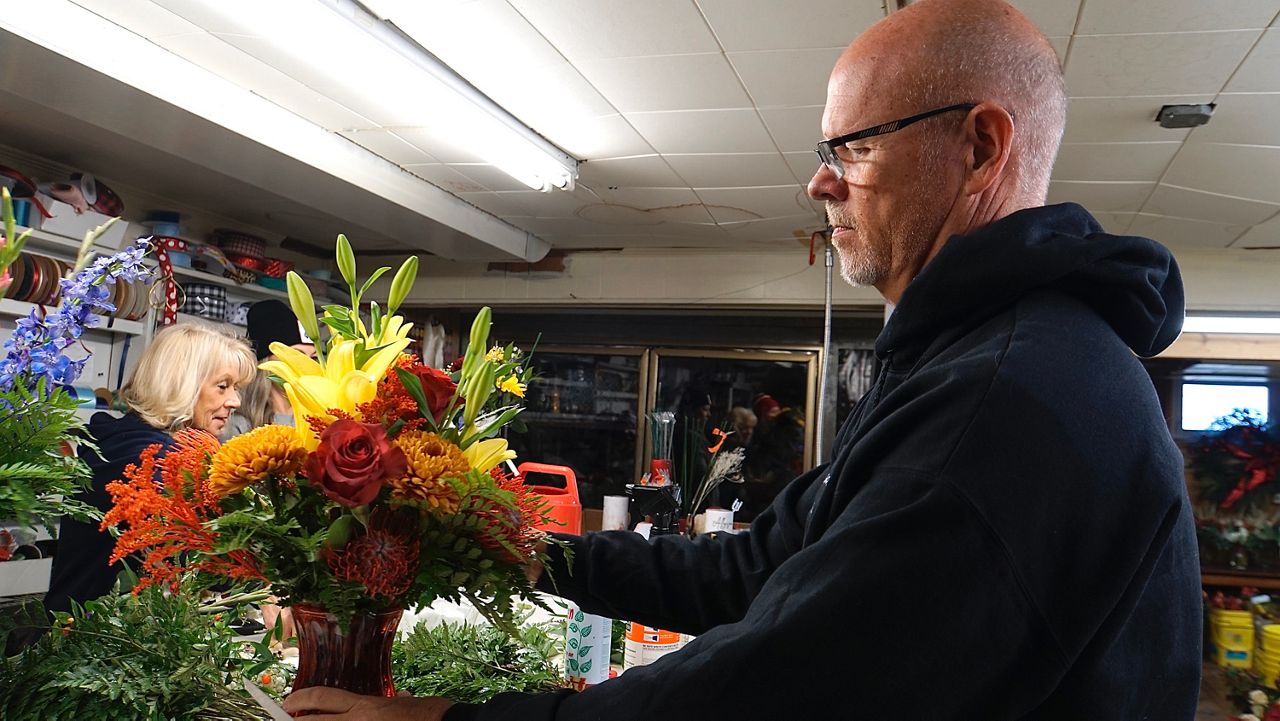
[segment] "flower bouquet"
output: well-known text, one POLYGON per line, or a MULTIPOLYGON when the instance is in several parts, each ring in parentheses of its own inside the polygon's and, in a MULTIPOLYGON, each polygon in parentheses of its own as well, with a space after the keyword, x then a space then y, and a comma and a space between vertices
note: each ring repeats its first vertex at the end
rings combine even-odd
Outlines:
POLYGON ((544 534, 535 528, 547 522, 544 502, 502 467, 514 454, 497 434, 518 415, 530 370, 525 356, 515 347, 487 348, 491 317, 488 307, 477 314, 460 368, 444 370, 427 367, 405 353, 410 327, 396 312, 416 279, 417 258, 408 258, 393 277, 385 310, 375 302, 362 315, 361 297, 388 268, 381 268, 357 288, 355 259, 345 236, 338 236, 337 265, 351 292, 351 306, 327 305, 318 318, 309 290, 294 272, 288 276, 289 303, 318 350, 316 359, 278 343, 271 346, 275 358, 261 365, 279 380, 294 409, 296 427, 265 425, 221 444, 207 432, 181 431, 166 456, 153 446, 108 489, 115 503, 102 525, 122 528, 112 560, 140 552, 143 585, 171 582, 188 570, 233 584, 268 585, 283 605, 293 606, 299 639, 300 665, 295 688, 324 684, 369 694, 393 695, 389 666, 390 641, 403 608, 465 598, 494 624, 514 631, 512 599, 532 590, 524 572, 544 534))

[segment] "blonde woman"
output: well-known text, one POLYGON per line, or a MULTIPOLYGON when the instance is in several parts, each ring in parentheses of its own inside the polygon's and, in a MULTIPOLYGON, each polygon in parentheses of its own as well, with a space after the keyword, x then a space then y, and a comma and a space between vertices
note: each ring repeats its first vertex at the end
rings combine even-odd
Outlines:
MULTIPOLYGON (((154 443, 168 447, 172 441, 171 434, 185 428, 196 428, 218 435, 240 403, 239 388, 257 373, 254 354, 245 341, 205 324, 173 325, 159 332, 144 351, 132 375, 119 393, 128 410, 120 419, 106 413, 94 414, 87 427, 87 434, 99 450, 97 454, 82 445, 80 455, 93 471, 93 487, 80 498, 105 511, 110 502, 105 485, 123 477, 125 466, 137 462, 142 451, 154 443)), ((50 611, 68 611, 72 600, 82 603, 110 592, 119 569, 107 565, 114 541, 109 534, 99 531, 97 524, 63 518, 45 605, 50 611)))

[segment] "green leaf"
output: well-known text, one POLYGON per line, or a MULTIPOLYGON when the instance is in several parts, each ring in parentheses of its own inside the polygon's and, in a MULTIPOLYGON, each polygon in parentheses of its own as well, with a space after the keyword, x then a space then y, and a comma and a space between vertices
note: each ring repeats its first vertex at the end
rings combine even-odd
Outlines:
POLYGON ((584 675, 588 673, 591 669, 593 664, 591 660, 587 660, 582 663, 579 668, 580 673, 584 675))
POLYGON ((386 272, 390 271, 390 267, 380 267, 371 274, 359 291, 359 295, 363 296, 378 278, 386 272))
MULTIPOLYGON (((568 639, 568 647, 572 649, 577 649, 579 645, 578 639, 572 637, 568 639)), ((571 631, 577 631, 571 627, 571 631)))
POLYGON ((591 635, 594 626, 586 626, 581 632, 581 636, 587 637, 591 635))

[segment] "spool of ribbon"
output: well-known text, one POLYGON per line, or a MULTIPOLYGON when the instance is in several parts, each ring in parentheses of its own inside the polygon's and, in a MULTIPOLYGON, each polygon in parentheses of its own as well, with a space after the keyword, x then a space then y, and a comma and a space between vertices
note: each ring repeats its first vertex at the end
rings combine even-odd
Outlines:
POLYGON ((289 271, 293 269, 295 264, 286 260, 267 258, 262 272, 269 277, 279 279, 285 277, 289 271))
POLYGON ((79 185, 86 201, 96 211, 105 215, 115 217, 122 215, 124 210, 123 202, 116 193, 103 183, 90 174, 77 172, 71 175, 71 180, 79 185))
POLYGON ((230 263, 241 268, 245 268, 254 271, 261 271, 265 268, 266 264, 262 258, 245 255, 226 249, 226 256, 230 263))
POLYGON ((40 200, 37 194, 38 189, 36 183, 16 169, 0 165, 0 184, 9 189, 12 197, 32 200, 43 217, 49 218, 53 216, 40 200))

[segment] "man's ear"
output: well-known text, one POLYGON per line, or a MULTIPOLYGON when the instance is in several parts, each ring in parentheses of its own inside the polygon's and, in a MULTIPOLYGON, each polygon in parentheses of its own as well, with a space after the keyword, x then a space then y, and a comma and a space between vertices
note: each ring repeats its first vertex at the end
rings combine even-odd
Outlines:
POLYGON ((1013 117, 1002 107, 992 102, 983 102, 971 110, 965 121, 965 130, 968 147, 966 158, 964 192, 969 195, 980 194, 995 184, 1005 171, 1011 154, 1015 131, 1013 117))

